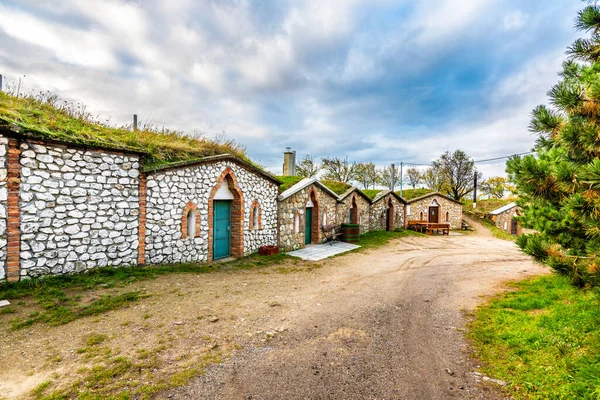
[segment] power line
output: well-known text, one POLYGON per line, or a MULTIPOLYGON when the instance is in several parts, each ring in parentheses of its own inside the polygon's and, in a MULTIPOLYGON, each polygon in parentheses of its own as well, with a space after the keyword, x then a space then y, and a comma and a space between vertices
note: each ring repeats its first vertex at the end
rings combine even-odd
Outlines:
POLYGON ((527 152, 526 152, 499 157, 489 159, 473 161, 476 163, 480 163, 485 162, 492 161, 509 158, 511 157, 525 155, 534 153, 531 151, 527 152))
MULTIPOLYGON (((474 163, 480 163, 505 159, 512 157, 517 156, 525 155, 535 153, 531 151, 528 152, 518 153, 504 156, 487 159, 474 161, 474 163)), ((431 166, 431 163, 428 164, 420 163, 407 162, 403 162, 404 165, 409 166, 431 166)))

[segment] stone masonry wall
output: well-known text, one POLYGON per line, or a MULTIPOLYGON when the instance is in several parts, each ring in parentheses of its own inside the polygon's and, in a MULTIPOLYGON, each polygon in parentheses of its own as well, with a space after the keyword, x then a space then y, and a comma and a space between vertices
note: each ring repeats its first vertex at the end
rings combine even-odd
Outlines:
POLYGON ((462 204, 449 200, 442 196, 434 195, 435 196, 430 196, 414 202, 409 202, 410 208, 410 212, 407 212, 407 220, 419 220, 422 212, 423 214, 423 219, 427 221, 428 215, 428 209, 435 199, 440 207, 439 211, 440 219, 440 223, 444 223, 449 222, 452 229, 460 229, 462 224, 462 204), (446 220, 446 213, 448 213, 449 221, 446 220))
POLYGON ((327 216, 327 224, 333 224, 337 225, 340 223, 337 217, 337 198, 334 198, 318 186, 313 184, 301 190, 289 197, 279 202, 279 220, 280 247, 285 251, 290 251, 305 247, 305 210, 311 191, 314 190, 317 198, 319 213, 319 229, 323 222, 323 218, 324 212, 327 216), (298 214, 300 219, 298 234, 295 231, 294 215, 298 214))
POLYGON ((137 260, 139 199, 138 194, 139 156, 96 150, 87 150, 58 145, 24 141, 21 145, 21 177, 20 198, 21 220, 21 278, 50 274, 61 274, 104 266, 135 265, 137 260))
POLYGON ((147 175, 147 200, 145 261, 151 264, 181 262, 207 262, 209 255, 209 209, 208 205, 210 195, 222 174, 227 168, 231 169, 243 194, 244 207, 243 236, 243 254, 248 255, 254 253, 263 245, 277 245, 277 201, 278 185, 232 161, 220 161, 213 163, 209 163, 154 172, 147 175), (182 218, 184 210, 191 201, 200 215, 200 232, 194 237, 182 238, 182 218), (252 205, 257 200, 261 210, 261 229, 250 230, 250 213, 252 205))
POLYGON ((371 205, 370 220, 371 230, 387 230, 387 212, 390 199, 391 199, 394 209, 394 228, 402 228, 404 225, 404 204, 399 201, 396 197, 390 194, 387 194, 375 202, 371 205))
POLYGON ((8 197, 7 174, 7 163, 8 143, 8 139, 4 137, 0 137, 0 281, 6 279, 6 270, 5 268, 7 256, 7 201, 8 197))
POLYGON ((341 201, 343 202, 338 203, 338 219, 339 223, 350 223, 350 209, 353 203, 353 198, 355 198, 358 209, 358 217, 357 222, 360 226, 360 235, 371 230, 370 225, 370 203, 362 196, 353 192, 341 201))
MULTIPOLYGON (((508 233, 511 233, 513 216, 514 217, 518 216, 518 207, 514 207, 504 212, 494 216, 493 220, 496 226, 501 229, 508 233)), ((520 235, 522 232, 521 224, 519 222, 517 225, 517 235, 520 235)))

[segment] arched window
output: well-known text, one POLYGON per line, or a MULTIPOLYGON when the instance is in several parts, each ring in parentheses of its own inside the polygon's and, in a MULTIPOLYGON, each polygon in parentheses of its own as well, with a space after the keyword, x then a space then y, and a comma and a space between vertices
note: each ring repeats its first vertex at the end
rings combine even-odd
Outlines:
POLYGON ((255 200, 252 204, 250 211, 250 229, 253 230, 260 230, 262 227, 262 219, 260 206, 257 200, 255 200))
POLYGON ((420 212, 420 219, 418 220, 422 221, 423 219, 423 212, 420 212))
POLYGON ((446 222, 447 222, 451 221, 449 219, 449 212, 446 212, 446 222))
POLYGON ((294 215, 294 233, 297 234, 300 232, 300 217, 298 212, 296 211, 294 215))
POLYGON ((187 237, 194 237, 196 232, 195 219, 195 212, 192 208, 188 211, 187 220, 187 237))
POLYGON ((181 231, 182 239, 189 238, 200 237, 200 215, 195 204, 190 201, 184 208, 182 214, 182 220, 181 231))
POLYGON ((323 212, 322 219, 322 224, 323 226, 327 225, 327 211, 326 208, 323 212))

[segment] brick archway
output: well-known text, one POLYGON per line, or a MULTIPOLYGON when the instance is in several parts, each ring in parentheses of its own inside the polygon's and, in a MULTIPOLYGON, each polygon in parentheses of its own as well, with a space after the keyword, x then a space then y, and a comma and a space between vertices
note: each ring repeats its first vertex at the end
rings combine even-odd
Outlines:
POLYGON ((349 223, 354 224, 358 224, 358 208, 356 199, 356 195, 353 195, 350 208, 351 212, 351 218, 349 219, 349 223))
POLYGON ((244 202, 243 193, 239 187, 237 180, 233 171, 230 167, 227 167, 218 179, 216 184, 212 190, 208 200, 208 261, 213 261, 213 203, 215 195, 225 182, 228 186, 229 190, 233 193, 234 197, 231 207, 231 246, 230 253, 232 257, 242 257, 244 254, 244 202))
POLYGON ((318 198, 316 188, 312 187, 308 194, 306 202, 312 201, 313 205, 312 213, 311 226, 311 243, 316 244, 320 243, 320 237, 319 216, 320 214, 318 198))
POLYGON ((394 218, 395 216, 394 207, 391 195, 388 199, 387 215, 386 222, 386 230, 389 231, 393 231, 395 226, 394 218))

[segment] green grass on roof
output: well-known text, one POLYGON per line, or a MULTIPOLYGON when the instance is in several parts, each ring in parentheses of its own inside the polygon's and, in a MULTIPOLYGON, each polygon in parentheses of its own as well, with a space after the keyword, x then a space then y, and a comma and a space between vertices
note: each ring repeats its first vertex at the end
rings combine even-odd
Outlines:
POLYGON ((223 154, 232 154, 250 162, 245 153, 245 148, 232 140, 216 139, 188 136, 180 132, 146 125, 135 131, 127 127, 114 127, 87 112, 84 105, 67 102, 48 92, 17 97, 0 91, 0 124, 5 123, 17 126, 22 132, 41 139, 51 139, 86 145, 135 150, 147 153, 145 160, 147 167, 223 154))
POLYGON ((338 195, 340 195, 344 193, 352 187, 352 185, 345 183, 337 181, 325 179, 320 181, 323 184, 331 190, 338 195))
POLYGON ((278 178, 282 183, 280 186, 280 192, 283 192, 288 189, 295 185, 297 183, 301 181, 305 177, 297 176, 277 176, 277 180, 278 178))
POLYGON ((372 200, 375 198, 378 193, 382 191, 383 190, 377 189, 363 189, 365 190, 361 190, 364 194, 372 200))
MULTIPOLYGON (((409 200, 434 192, 433 190, 424 188, 417 188, 415 189, 403 189, 401 197, 405 199, 405 200, 409 200)), ((399 195, 400 195, 400 191, 395 192, 399 195)))
POLYGON ((514 196, 509 198, 499 199, 488 199, 484 200, 480 199, 477 202, 477 208, 473 210, 473 203, 472 199, 464 201, 463 211, 468 214, 477 217, 484 217, 491 212, 508 204, 517 200, 514 196))

